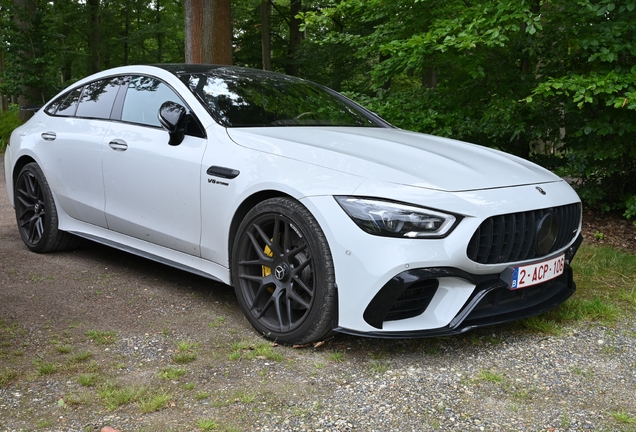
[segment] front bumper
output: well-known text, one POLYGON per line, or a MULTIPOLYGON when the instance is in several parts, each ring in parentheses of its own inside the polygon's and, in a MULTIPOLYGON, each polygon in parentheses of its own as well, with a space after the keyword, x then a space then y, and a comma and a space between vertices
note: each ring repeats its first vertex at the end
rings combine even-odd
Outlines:
MULTIPOLYGON (((382 338, 400 338, 429 337, 462 333, 475 328, 518 320, 541 314, 554 308, 566 301, 576 290, 571 266, 567 263, 562 275, 545 283, 518 290, 510 290, 509 284, 501 279, 501 274, 487 275, 474 275, 455 268, 424 268, 405 271, 391 279, 378 293, 365 309, 364 320, 373 327, 381 330, 386 322, 413 317, 426 312, 435 296, 440 283, 434 283, 441 278, 459 278, 475 285, 474 291, 459 312, 447 326, 433 329, 404 331, 369 331, 361 332, 336 326, 334 330, 343 333, 382 338)), ((575 242, 565 251, 566 262, 570 263, 583 240, 580 234, 575 242)))

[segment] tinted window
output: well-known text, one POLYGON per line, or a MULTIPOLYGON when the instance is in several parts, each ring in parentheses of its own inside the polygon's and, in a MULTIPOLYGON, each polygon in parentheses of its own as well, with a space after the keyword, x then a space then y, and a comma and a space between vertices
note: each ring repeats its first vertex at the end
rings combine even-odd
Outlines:
POLYGON ((59 105, 55 114, 59 116, 74 116, 77 107, 81 92, 82 88, 74 89, 59 105))
POLYGON ((67 92, 57 98, 53 101, 46 107, 45 111, 47 114, 54 115, 59 106, 63 103, 66 98, 68 97, 69 93, 67 92))
POLYGON ((84 88, 80 98, 76 114, 77 117, 108 119, 110 118, 111 110, 121 83, 123 78, 116 77, 87 84, 84 88))
POLYGON ((161 105, 167 101, 172 101, 180 104, 185 105, 183 101, 177 96, 173 90, 164 83, 154 78, 139 76, 133 76, 129 82, 121 117, 121 121, 136 123, 153 126, 161 127, 158 117, 158 112, 161 105))
POLYGON ((310 82, 285 75, 234 69, 216 69, 207 73, 182 75, 182 79, 189 87, 204 103, 217 122, 227 127, 272 126, 365 126, 377 127, 381 125, 358 106, 326 88, 310 82))

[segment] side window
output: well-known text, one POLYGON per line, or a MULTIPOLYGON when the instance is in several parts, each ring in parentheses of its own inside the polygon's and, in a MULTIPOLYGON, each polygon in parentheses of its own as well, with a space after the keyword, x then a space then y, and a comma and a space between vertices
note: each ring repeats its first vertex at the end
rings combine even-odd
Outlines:
POLYGON ((160 123, 157 116, 160 106, 167 101, 172 101, 184 105, 184 103, 171 88, 159 80, 154 78, 141 76, 133 76, 130 80, 124 102, 121 118, 122 121, 141 124, 151 126, 161 127, 160 123))
POLYGON ((54 115, 56 111, 59 107, 65 100, 68 96, 69 94, 68 92, 61 95, 53 101, 45 108, 45 112, 50 115, 54 115))
POLYGON ((78 117, 102 119, 109 119, 110 117, 112 108, 121 84, 123 81, 123 77, 115 77, 90 83, 85 85, 82 93, 79 99, 79 104, 75 115, 78 117))
POLYGON ((69 93, 67 97, 57 106, 57 110, 55 113, 56 116, 74 116, 78 103, 82 89, 82 87, 76 89, 69 93))

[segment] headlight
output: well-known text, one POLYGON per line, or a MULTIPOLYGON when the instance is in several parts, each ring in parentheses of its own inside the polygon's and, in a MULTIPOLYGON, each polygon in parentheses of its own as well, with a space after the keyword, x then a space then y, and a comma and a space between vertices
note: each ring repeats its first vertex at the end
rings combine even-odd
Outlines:
POLYGON ((381 236, 415 238, 438 238, 443 237, 451 231, 459 220, 458 216, 424 208, 379 199, 361 198, 342 196, 334 196, 337 202, 360 228, 368 233, 381 236))

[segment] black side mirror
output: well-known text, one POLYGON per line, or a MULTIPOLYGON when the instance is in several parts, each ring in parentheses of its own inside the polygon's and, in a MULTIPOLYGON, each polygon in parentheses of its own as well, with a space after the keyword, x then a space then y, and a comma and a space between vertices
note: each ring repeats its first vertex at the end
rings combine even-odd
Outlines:
POLYGON ((187 110, 181 105, 171 101, 167 101, 162 104, 158 113, 158 119, 161 124, 169 133, 169 140, 168 144, 172 146, 177 146, 183 141, 188 121, 188 117, 187 110))

